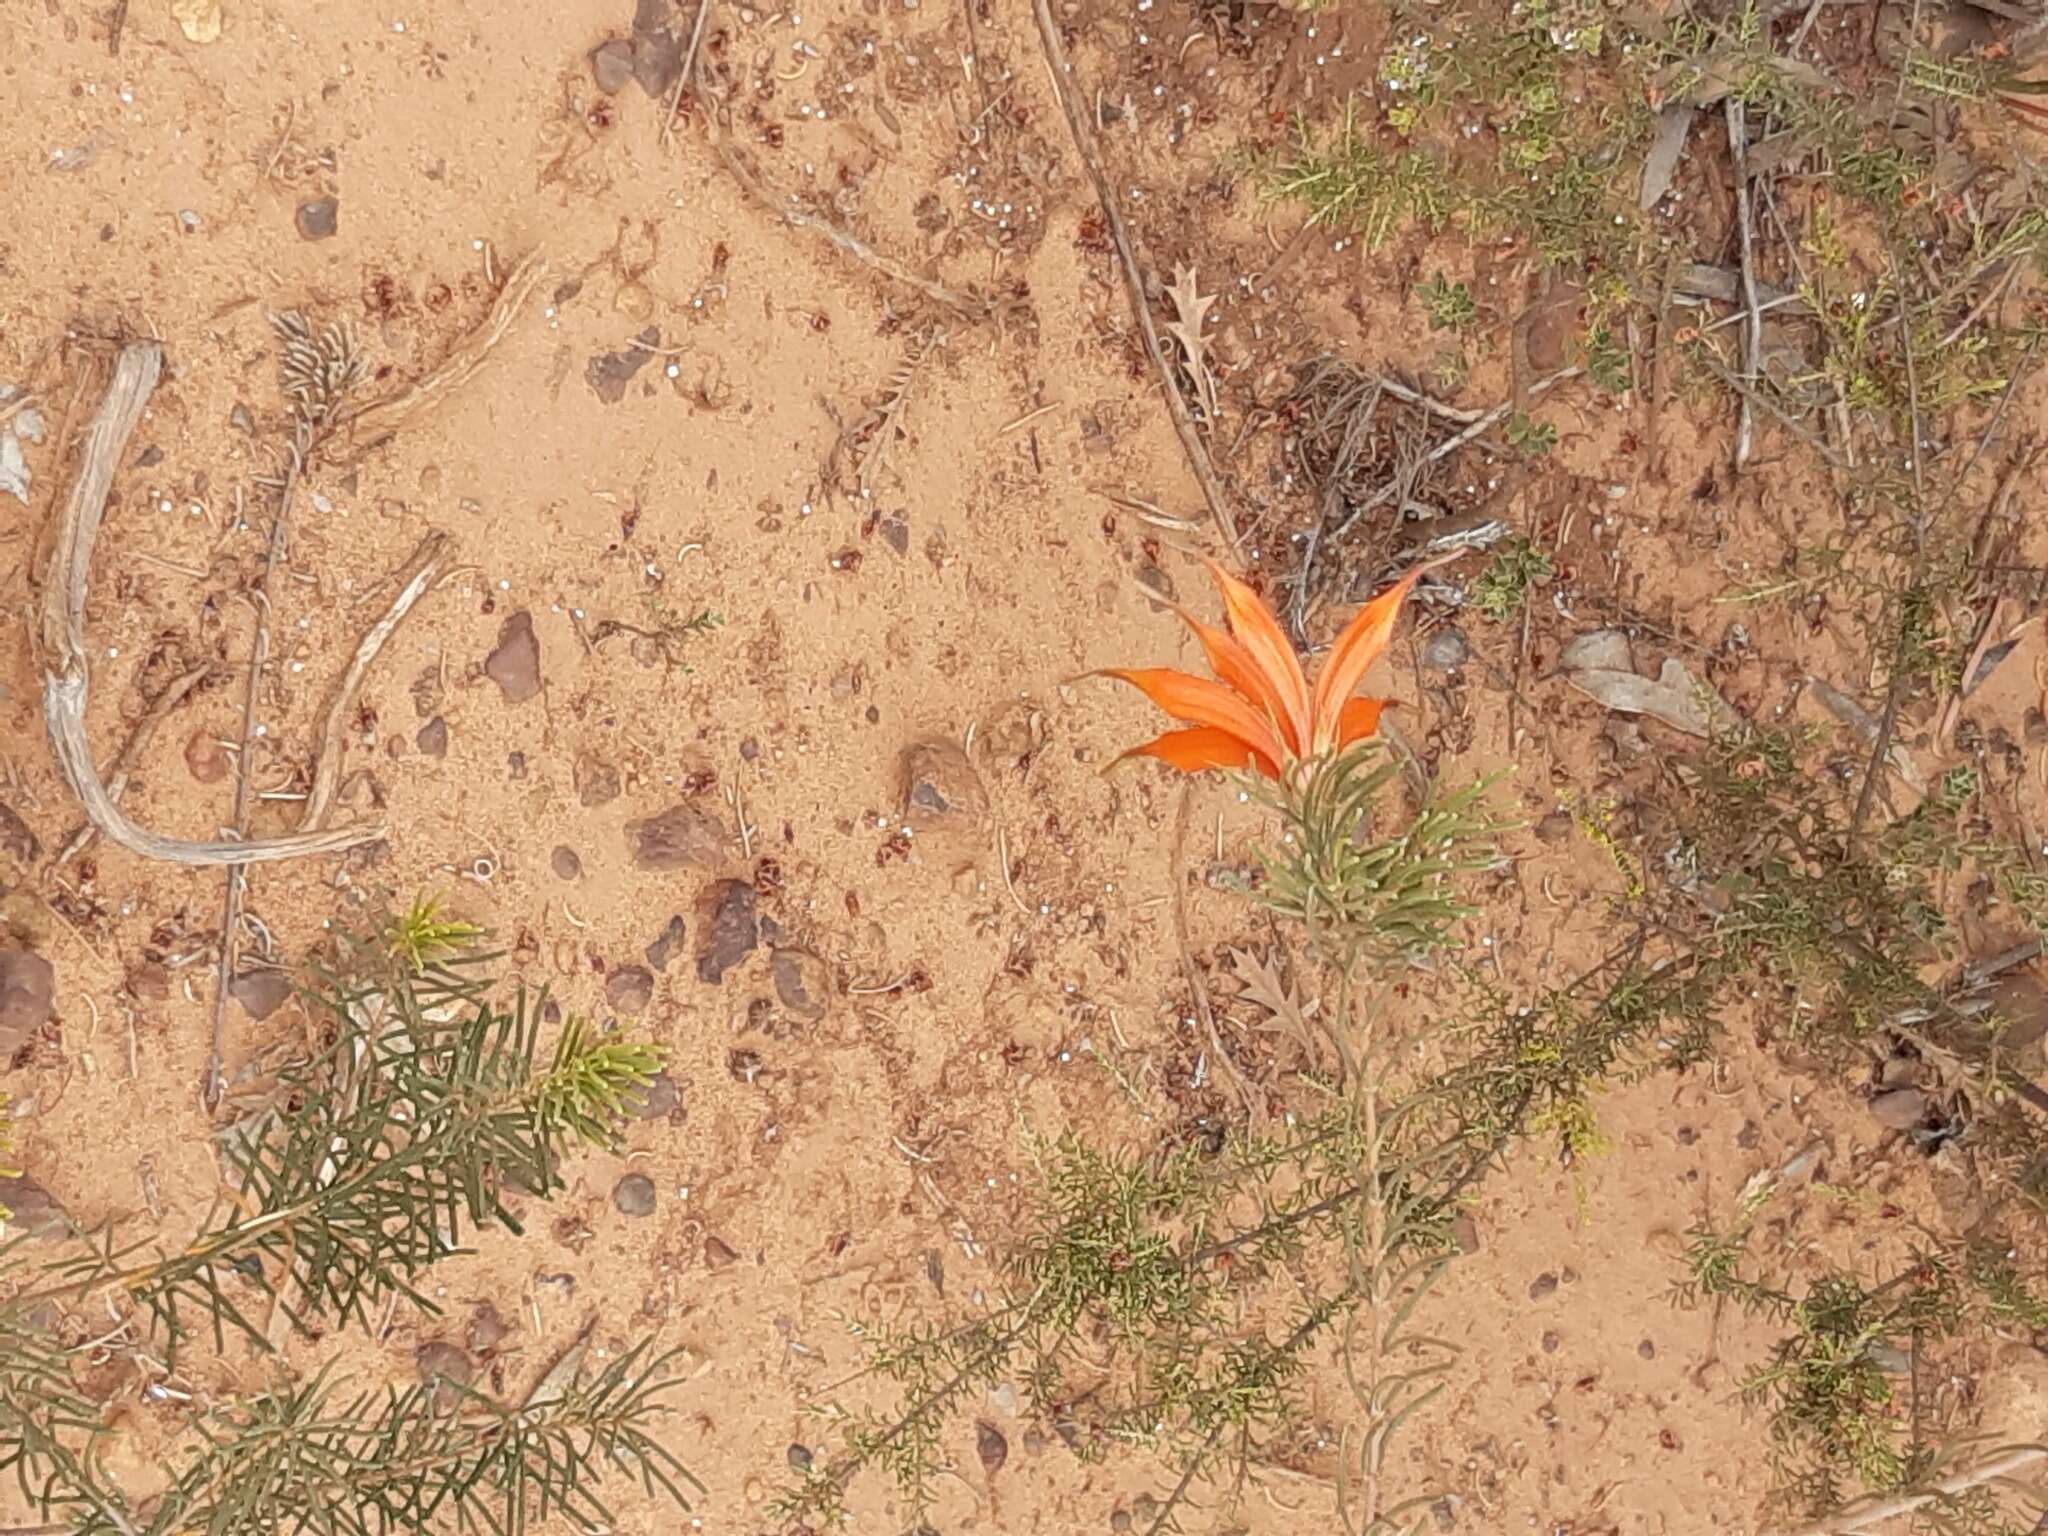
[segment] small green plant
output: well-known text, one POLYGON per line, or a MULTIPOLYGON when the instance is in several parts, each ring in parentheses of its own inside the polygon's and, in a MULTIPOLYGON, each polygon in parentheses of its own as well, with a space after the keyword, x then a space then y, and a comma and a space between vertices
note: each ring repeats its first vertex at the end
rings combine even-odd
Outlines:
POLYGON ((605 618, 595 625, 590 636, 592 646, 597 647, 620 635, 631 636, 636 643, 651 647, 669 672, 687 674, 691 669, 687 656, 688 646, 695 637, 715 631, 723 625, 722 615, 707 607, 687 615, 655 594, 644 596, 645 622, 637 624, 616 618, 605 618))
POLYGON ((1504 426, 1504 438, 1511 448, 1528 457, 1541 457, 1550 453, 1557 443, 1558 437, 1555 426, 1523 412, 1514 412, 1504 426))
POLYGON ((1547 555, 1526 538, 1517 536, 1504 542, 1494 553, 1488 564, 1473 582, 1469 595, 1470 605, 1485 619, 1498 624, 1518 617, 1527 603, 1529 590, 1534 585, 1549 580, 1554 569, 1547 555))
MULTIPOLYGON (((1684 1305, 1725 1301, 1787 1327, 1770 1360, 1744 1379, 1743 1394, 1766 1411, 1784 1498, 1803 1514, 1830 1513, 1855 1493, 1896 1492, 1925 1478, 1935 1469, 1945 1426, 1920 1423, 1920 1397, 1909 1388, 1926 1354, 1968 1330, 2004 1326, 2038 1327, 2048 1316, 2048 1302, 2020 1275, 2010 1249, 1990 1234, 1922 1249, 1887 1279, 1874 1285, 1845 1270, 1825 1266, 1802 1287, 1761 1277, 1750 1267, 1749 1242, 1761 1211, 1782 1188, 1778 1175, 1764 1175, 1745 1188, 1735 1222, 1725 1232, 1702 1223, 1687 1235, 1684 1276, 1674 1295, 1684 1305)), ((1955 1532, 2002 1529, 1961 1519, 1997 1513, 1998 1500, 1977 1489, 1985 1502, 1930 1506, 1923 1529, 1955 1532)))
POLYGON ((238 1536, 301 1528, 339 1536, 454 1528, 518 1532, 544 1510, 589 1533, 613 1524, 596 1488, 609 1469, 679 1498, 688 1477, 653 1435, 664 1364, 636 1348, 581 1386, 570 1376, 517 1411, 467 1391, 452 1413, 433 1388, 340 1399, 329 1375, 223 1401, 193 1422, 198 1439, 174 1460, 170 1490, 143 1510, 107 1481, 99 1460, 99 1413, 71 1387, 68 1358, 50 1330, 51 1313, 88 1296, 122 1299, 136 1310, 130 1327, 159 1334, 168 1358, 201 1331, 221 1350, 231 1332, 268 1354, 274 1317, 312 1338, 333 1320, 373 1327, 382 1306, 402 1296, 429 1316, 440 1310, 420 1279, 474 1228, 521 1229, 505 1199, 510 1190, 545 1198, 563 1187, 562 1162, 574 1145, 614 1143, 630 1089, 647 1084, 660 1058, 648 1045, 599 1038, 572 1018, 547 1059, 539 1056, 543 1000, 522 994, 504 1008, 465 947, 469 932, 423 899, 364 938, 343 941, 339 963, 311 986, 328 1017, 318 1050, 281 1070, 277 1087, 222 1142, 233 1196, 179 1249, 123 1247, 111 1229, 47 1258, 16 1241, 0 1251, 0 1459, 43 1515, 95 1536, 168 1536, 190 1530, 238 1536))
POLYGON ((409 974, 415 977, 423 976, 429 968, 469 949, 482 937, 482 930, 472 923, 443 916, 441 898, 421 894, 406 909, 387 920, 383 930, 383 942, 393 959, 409 974))
POLYGON ((1421 954, 1443 942, 1452 926, 1471 912, 1458 895, 1459 880, 1497 860, 1496 838, 1506 827, 1485 810, 1486 781, 1442 795, 1429 795, 1395 826, 1379 824, 1403 769, 1380 739, 1371 738, 1325 764, 1297 789, 1281 792, 1263 788, 1259 791, 1280 812, 1287 832, 1277 850, 1262 850, 1265 884, 1250 894, 1277 913, 1302 925, 1312 937, 1387 959, 1421 954))
POLYGON ((1274 1451, 1307 1417, 1306 1372, 1314 1351, 1333 1343, 1345 1359, 1359 1423, 1341 1447, 1346 1528, 1375 1536, 1409 1532, 1424 1500, 1396 1492, 1386 1449, 1397 1428, 1439 1388, 1453 1351, 1410 1325, 1454 1248, 1448 1228, 1463 1192, 1495 1159, 1536 1095, 1496 1120, 1497 1077, 1476 1071, 1451 1092, 1434 1075, 1395 1070, 1383 1019, 1382 972, 1441 944, 1464 912, 1455 879, 1492 862, 1497 824, 1480 803, 1483 788, 1432 797, 1397 819, 1389 807, 1401 769, 1372 740, 1261 784, 1279 813, 1279 841, 1261 851, 1265 876, 1245 893, 1305 929, 1316 969, 1329 979, 1315 1027, 1325 1062, 1314 1098, 1280 1124, 1138 1152, 1110 1152, 1072 1136, 1033 1145, 1040 1186, 1033 1230, 1007 1263, 1001 1300, 962 1323, 856 1324, 869 1361, 856 1381, 883 1388, 883 1408, 834 1404, 844 1450, 806 1468, 782 1495, 780 1514, 813 1527, 838 1518, 851 1480, 870 1467, 887 1473, 914 1522, 929 1502, 948 1427, 971 1398, 998 1381, 1018 1382, 1076 1453, 1092 1457, 1115 1445, 1143 1446, 1164 1459, 1175 1480, 1139 1536, 1175 1531, 1193 1488, 1274 1451))
POLYGON ((1477 315, 1476 303, 1470 289, 1462 282, 1450 282, 1442 272, 1437 272, 1419 286, 1418 291, 1430 330, 1463 333, 1475 322, 1477 315))

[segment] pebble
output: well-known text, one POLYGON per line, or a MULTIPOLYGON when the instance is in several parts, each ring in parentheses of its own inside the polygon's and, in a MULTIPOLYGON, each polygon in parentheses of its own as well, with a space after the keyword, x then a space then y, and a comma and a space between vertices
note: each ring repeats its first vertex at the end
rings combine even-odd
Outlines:
POLYGON ((231 426, 253 437, 256 431, 256 424, 252 411, 245 403, 238 401, 230 408, 229 421, 231 426))
POLYGON ((0 803, 0 851, 26 863, 32 863, 41 856, 41 844, 31 828, 10 806, 0 803))
POLYGON ((779 1001, 790 1013, 807 1021, 816 1021, 827 1013, 832 992, 832 980, 829 968, 820 957, 806 950, 782 947, 774 951, 770 959, 771 975, 779 1001))
POLYGON ((630 1090, 624 1097, 630 1113, 638 1120, 649 1121, 667 1118, 679 1108, 681 1100, 678 1087, 672 1076, 665 1072, 657 1072, 646 1085, 630 1090))
POLYGON ((535 1289, 549 1294, 556 1299, 565 1301, 573 1298, 576 1288, 576 1282, 574 1276, 565 1272, 557 1273, 536 1272, 534 1279, 535 1289))
POLYGON ((1928 1098, 1921 1090, 1911 1087, 1901 1087, 1877 1095, 1869 1101, 1870 1112, 1880 1124, 1893 1130, 1908 1130, 1917 1125, 1926 1114, 1928 1098))
POLYGON ((171 994, 171 974, 168 967, 160 963, 144 959, 130 965, 124 979, 126 990, 136 999, 147 1002, 167 1001, 171 994))
POLYGON ((716 868, 727 849, 723 824, 689 802, 680 802, 655 816, 627 822, 625 829, 628 852, 634 866, 642 870, 661 871, 716 868))
POLYGON ((1478 1251, 1480 1247, 1480 1237, 1475 1219, 1468 1212, 1460 1212, 1453 1216, 1450 1225, 1450 1233, 1454 1242, 1461 1253, 1470 1254, 1478 1251))
POLYGON ((986 789, 963 749, 949 740, 929 740, 911 744, 903 753, 899 770, 904 818, 917 832, 973 829, 988 818, 990 803, 986 789))
POLYGON ((508 703, 520 703, 535 697, 541 689, 540 651, 530 612, 521 610, 508 616, 501 625, 496 644, 484 663, 485 675, 498 685, 508 703))
POLYGON ((786 1461, 791 1470, 800 1475, 808 1473, 813 1463, 813 1454, 808 1448, 800 1443, 791 1443, 786 1450, 786 1461))
POLYGON ((1531 1300, 1541 1300, 1551 1295, 1558 1289, 1559 1281, 1555 1273, 1545 1272, 1537 1276, 1528 1286, 1528 1294, 1531 1300))
POLYGON ((30 950, 8 950, 0 953, 0 1068, 4 1065, 31 1039, 51 1015, 54 999, 54 970, 48 960, 30 950))
POLYGON ((656 971, 665 972, 675 955, 682 949, 686 935, 686 926, 681 916, 677 914, 671 916, 660 934, 646 948, 645 957, 649 965, 656 971))
POLYGON ((295 223, 301 238, 310 241, 320 241, 333 237, 338 231, 338 199, 331 196, 299 203, 295 215, 295 223))
POLYGON ((978 1420, 975 1427, 977 1456, 984 1470, 985 1476, 992 1478, 1006 1463, 1009 1452, 1007 1439, 995 1425, 985 1420, 978 1420))
POLYGON ((713 1270, 721 1270, 735 1263, 738 1256, 732 1248, 716 1236, 706 1236, 704 1243, 704 1259, 707 1267, 713 1270))
POLYGON ((443 716, 436 715, 421 726, 415 737, 415 746, 422 754, 436 758, 445 757, 449 741, 449 728, 443 716))
POLYGON ((633 52, 631 44, 622 39, 611 39, 593 50, 590 56, 593 80, 598 90, 607 95, 617 94, 633 77, 633 52))
POLYGON ((204 784, 218 783, 227 775, 229 764, 225 753, 209 732, 203 729, 193 731, 185 746, 183 756, 189 774, 197 782, 204 784))
POLYGON ((756 894, 751 884, 737 879, 725 879, 713 883, 700 899, 700 919, 696 969, 699 979, 715 985, 757 947, 759 940, 756 894))
POLYGON ((582 867, 580 857, 574 849, 566 845, 559 845, 551 852, 550 865, 553 872, 558 878, 567 881, 575 880, 580 877, 582 867))
POLYGON ((1432 631, 1421 644, 1419 660, 1423 669, 1444 672, 1454 671, 1470 659, 1470 645, 1464 633, 1454 625, 1443 625, 1432 631))
POLYGON ((1656 1355, 1656 1348, 1652 1340, 1645 1338, 1638 1343, 1637 1350, 1639 1357, 1645 1360, 1653 1360, 1656 1355))
POLYGON ((586 381, 604 404, 617 404, 623 400, 628 387, 635 376, 655 358, 660 339, 659 327, 650 326, 641 331, 635 339, 641 344, 618 351, 593 355, 586 364, 586 381))
POLYGON ((422 1343, 415 1352, 416 1369, 422 1383, 434 1387, 435 1402, 445 1408, 459 1400, 461 1393, 456 1389, 468 1387, 475 1377, 475 1362, 460 1346, 439 1340, 422 1343))
POLYGON ((608 1004, 621 1013, 636 1014, 644 1011, 653 999, 655 984, 653 973, 644 966, 628 965, 615 968, 607 979, 605 993, 608 1004))
POLYGON ((909 546, 909 529, 907 523, 900 518, 891 516, 881 519, 878 525, 878 530, 884 540, 898 556, 906 556, 909 546))
POLYGON ((468 1324, 465 1333, 467 1348, 475 1355, 488 1355, 511 1333, 511 1326, 488 1300, 479 1305, 468 1324))
POLYGON ((258 1021, 265 1020, 292 996, 294 989, 289 977, 282 971, 269 969, 246 972, 233 978, 227 990, 249 1018, 258 1021))
POLYGON ((573 777, 580 804, 586 808, 600 807, 618 798, 621 791, 621 775, 617 767, 591 754, 579 752, 573 770, 573 777))
POLYGON ((6 1231, 7 1237, 30 1236, 55 1241, 69 1238, 76 1229, 66 1209, 38 1182, 24 1176, 0 1177, 0 1204, 7 1212, 6 1231))
POLYGON ((621 1178, 614 1187, 612 1197, 616 1210, 630 1218, 643 1218, 653 1214, 656 1204, 656 1193, 652 1180, 644 1175, 633 1172, 621 1178))

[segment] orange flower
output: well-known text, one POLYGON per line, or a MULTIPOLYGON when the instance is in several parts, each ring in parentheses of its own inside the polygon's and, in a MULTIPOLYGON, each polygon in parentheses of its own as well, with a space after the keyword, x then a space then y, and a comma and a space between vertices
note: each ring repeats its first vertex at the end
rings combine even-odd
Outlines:
POLYGON ((1400 607, 1422 571, 1413 571, 1362 608, 1336 640, 1312 689, 1278 619, 1252 589, 1213 561, 1206 562, 1223 598, 1229 632, 1207 626, 1176 604, 1169 604, 1199 639, 1215 681, 1166 668, 1106 669, 1104 674, 1135 685, 1168 714, 1191 728, 1167 732, 1122 756, 1150 756, 1186 773, 1212 768, 1250 768, 1278 781, 1295 761, 1320 757, 1374 734, 1385 700, 1350 697, 1374 660, 1386 649, 1400 607))

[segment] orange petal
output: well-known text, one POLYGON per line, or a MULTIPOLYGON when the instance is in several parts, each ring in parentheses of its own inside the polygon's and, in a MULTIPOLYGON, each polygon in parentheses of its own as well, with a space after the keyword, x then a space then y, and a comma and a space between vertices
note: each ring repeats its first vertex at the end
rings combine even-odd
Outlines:
POLYGON ((1212 727, 1199 727, 1166 733, 1121 755, 1118 762, 1134 757, 1151 757, 1187 774, 1208 769, 1252 769, 1277 780, 1279 776, 1277 764, 1241 741, 1231 732, 1212 727))
POLYGON ((1340 709, 1389 642, 1400 608, 1422 572, 1418 569, 1410 572, 1386 591, 1363 606, 1334 643, 1315 686, 1313 709, 1315 726, 1312 747, 1317 754, 1333 747, 1341 730, 1340 709))
POLYGON ((1138 688, 1171 717, 1192 725, 1213 727, 1228 732, 1248 748, 1276 763, 1286 754, 1271 722, 1261 716, 1249 701, 1220 683, 1165 668, 1105 669, 1103 674, 1128 682, 1138 688))
POLYGON ((1267 692, 1280 703, 1276 715, 1282 723, 1283 734, 1301 751, 1309 740, 1309 690, 1295 650, 1273 613, 1252 589, 1212 559, 1206 563, 1224 601, 1231 630, 1268 683, 1267 692))
POLYGON ((1347 700, 1342 706, 1339 717, 1336 746, 1341 749, 1370 736, 1376 732, 1381 713, 1390 701, 1375 698, 1358 697, 1347 700))
POLYGON ((1227 686, 1247 698, 1255 708, 1268 714, 1288 747, 1298 756, 1305 747, 1305 741, 1293 727, 1288 702, 1278 693, 1245 646, 1230 633, 1207 625, 1177 603, 1153 593, 1147 595, 1169 607, 1197 637, 1211 670, 1227 686))

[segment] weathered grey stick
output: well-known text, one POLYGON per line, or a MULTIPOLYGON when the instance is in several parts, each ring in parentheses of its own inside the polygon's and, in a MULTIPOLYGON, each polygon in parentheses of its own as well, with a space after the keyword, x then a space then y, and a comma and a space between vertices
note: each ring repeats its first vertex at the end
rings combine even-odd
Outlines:
POLYGON ((448 538, 437 530, 426 535, 401 574, 399 589, 383 615, 363 636, 348 667, 335 689, 323 721, 313 780, 301 821, 302 832, 317 831, 330 809, 340 781, 341 744, 361 685, 380 651, 438 574, 448 538))
POLYGON ((206 866, 267 862, 342 851, 376 839, 383 831, 375 825, 249 841, 193 841, 160 836, 130 821, 111 796, 92 759, 85 725, 89 686, 89 666, 84 635, 84 613, 91 558, 116 467, 161 372, 161 347, 153 341, 127 344, 119 354, 103 400, 85 434, 77 475, 60 515, 41 598, 40 627, 44 668, 43 699, 45 724, 56 766, 93 826, 110 841, 141 856, 167 863, 206 866))

